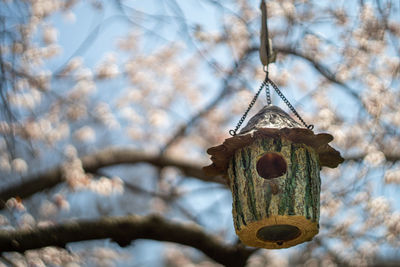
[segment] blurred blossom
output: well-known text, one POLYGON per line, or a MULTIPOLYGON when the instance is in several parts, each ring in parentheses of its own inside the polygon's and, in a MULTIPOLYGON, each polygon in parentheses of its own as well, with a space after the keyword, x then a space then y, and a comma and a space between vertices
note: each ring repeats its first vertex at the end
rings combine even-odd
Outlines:
MULTIPOLYGON (((82 68, 83 64, 83 58, 81 57, 74 57, 66 64, 62 71, 61 70, 62 75, 66 75, 80 68, 82 68)), ((77 80, 80 80, 78 77, 77 80)))
POLYGON ((114 193, 122 194, 124 191, 124 182, 120 177, 116 176, 115 176, 111 178, 111 183, 114 193))
POLYGON ((25 213, 19 218, 18 223, 20 228, 26 229, 30 229, 36 225, 36 221, 32 215, 28 213, 25 213))
POLYGON ((60 194, 56 194, 53 196, 53 200, 55 204, 58 208, 59 209, 64 211, 68 211, 70 210, 70 206, 68 201, 66 200, 64 195, 60 194))
POLYGON ((62 52, 62 49, 60 45, 53 44, 49 45, 49 46, 42 49, 43 57, 47 59, 53 58, 54 57, 58 55, 62 52))
POLYGON ((326 108, 324 108, 319 111, 317 115, 318 125, 320 127, 324 129, 326 129, 331 126, 334 121, 335 117, 335 114, 330 109, 326 108))
POLYGON ((95 70, 96 76, 100 79, 110 79, 116 77, 119 73, 119 69, 117 64, 116 63, 116 55, 113 53, 107 53, 104 57, 102 62, 96 67, 96 72, 95 70))
POLYGON ((24 50, 23 45, 22 43, 18 42, 14 42, 12 45, 12 52, 15 54, 22 54, 24 50))
POLYGON ((52 226, 55 224, 53 221, 47 220, 40 220, 42 221, 38 221, 37 226, 39 228, 44 228, 52 226))
POLYGON ((29 83, 27 79, 23 78, 21 78, 17 80, 14 84, 14 89, 17 91, 22 91, 28 88, 29 87, 29 83))
POLYGON ((350 80, 350 72, 347 66, 343 65, 340 65, 336 73, 336 77, 342 82, 344 82, 348 80, 349 78, 350 80))
POLYGON ((1 227, 8 226, 10 223, 6 216, 0 214, 0 230, 1 228, 1 227))
POLYGON ((364 158, 364 162, 365 162, 374 167, 378 166, 384 162, 385 160, 385 156, 383 152, 376 149, 377 148, 373 146, 369 146, 367 150, 367 153, 365 157, 364 158))
POLYGON ((341 8, 333 10, 333 13, 336 19, 337 24, 341 26, 345 26, 348 22, 349 21, 347 13, 345 9, 341 8))
POLYGON ((119 74, 119 70, 117 65, 114 63, 105 62, 101 64, 96 68, 96 76, 100 79, 110 79, 114 78, 119 74))
POLYGON ((96 105, 94 109, 94 113, 96 117, 98 120, 109 128, 112 129, 118 129, 120 126, 117 120, 115 119, 113 114, 110 109, 108 104, 104 102, 100 102, 100 103, 96 105))
POLYGON ((32 1, 32 15, 38 18, 43 18, 58 10, 60 8, 61 2, 60 2, 56 0, 35 0, 37 1, 32 1))
POLYGON ((151 210, 156 213, 162 214, 166 212, 168 209, 168 204, 162 199, 156 197, 151 200, 151 210))
POLYGON ((28 266, 31 267, 31 266, 34 267, 46 267, 45 263, 39 258, 38 257, 34 258, 29 258, 28 256, 28 266))
POLYGON ((74 136, 78 141, 83 142, 91 142, 95 141, 96 137, 95 131, 90 127, 89 126, 85 126, 75 131, 74 136))
POLYGON ((398 212, 394 212, 385 218, 385 225, 387 226, 388 232, 389 232, 394 235, 398 238, 400 237, 400 213, 398 212))
POLYGON ((382 196, 380 197, 375 198, 368 202, 367 207, 370 212, 372 216, 382 218, 382 216, 387 215, 390 211, 390 205, 387 199, 382 196))
POLYGON ((96 92, 96 85, 92 80, 88 80, 82 79, 83 80, 79 80, 69 93, 69 97, 75 100, 80 100, 83 98, 87 97, 88 95, 93 93, 96 92))
POLYGON ((296 15, 296 7, 295 7, 293 2, 289 1, 283 1, 282 4, 282 8, 286 16, 293 19, 296 15))
POLYGON ((247 29, 246 24, 241 20, 234 16, 228 16, 227 15, 225 24, 230 26, 227 28, 229 39, 227 40, 231 46, 233 51, 232 51, 235 57, 239 57, 248 46, 249 42, 249 33, 247 29))
POLYGON ((90 251, 90 257, 89 259, 94 262, 94 266, 105 267, 117 266, 116 261, 119 260, 129 257, 127 253, 124 253, 118 252, 111 248, 110 248, 97 247, 90 251))
POLYGON ((124 191, 123 180, 118 177, 114 177, 110 179, 106 177, 101 177, 98 179, 91 180, 89 185, 88 186, 89 189, 94 192, 101 195, 105 196, 109 196, 114 194, 118 195, 123 193, 124 191))
POLYGON ((71 23, 71 24, 76 22, 76 16, 74 12, 73 14, 73 12, 69 10, 63 13, 63 17, 65 21, 71 23))
POLYGON ((61 123, 52 128, 52 129, 48 134, 45 141, 49 143, 51 145, 58 141, 63 139, 69 136, 70 132, 69 124, 64 122, 65 123, 61 123))
POLYGON ((153 110, 150 116, 150 122, 153 126, 160 127, 166 127, 169 125, 170 121, 168 115, 165 111, 158 109, 154 110, 153 110))
POLYGON ((73 145, 67 145, 64 149, 64 154, 67 158, 71 160, 75 158, 77 158, 78 154, 77 150, 76 149, 73 145))
POLYGON ((279 2, 271 1, 266 1, 267 8, 268 12, 268 16, 275 17, 279 17, 283 15, 283 9, 280 3, 279 2))
POLYGON ((89 185, 90 181, 90 177, 86 174, 82 166, 82 163, 80 159, 76 158, 70 158, 63 166, 62 170, 63 176, 69 186, 73 189, 80 189, 85 188, 89 185))
POLYGON ((45 264, 47 266, 66 266, 68 262, 69 263, 74 262, 80 262, 81 260, 78 255, 74 253, 70 253, 68 250, 60 248, 52 247, 46 247, 39 250, 41 259, 45 264))
POLYGON ((133 122, 131 123, 136 123, 138 124, 143 122, 143 118, 138 114, 135 111, 132 107, 127 106, 125 107, 124 107, 120 110, 122 118, 126 119, 127 120, 133 122))
POLYGON ((370 195, 366 192, 360 192, 356 194, 354 198, 354 203, 355 205, 367 203, 370 197, 370 195))
POLYGON ((0 170, 3 172, 7 173, 11 171, 11 165, 7 154, 3 153, 0 156, 0 170))
POLYGON ((51 218, 58 214, 58 209, 56 205, 53 203, 47 200, 44 200, 40 206, 39 211, 40 216, 44 218, 51 218))
POLYGON ((384 178, 385 183, 388 184, 400 184, 400 169, 395 169, 397 170, 389 170, 385 173, 384 178))
POLYGON ((233 104, 232 111, 235 113, 239 114, 243 113, 243 109, 244 111, 246 107, 253 97, 253 94, 249 90, 243 89, 238 92, 236 97, 242 101, 235 101, 233 104))
POLYGON ((140 127, 131 127, 126 130, 129 136, 132 140, 139 140, 143 138, 144 138, 145 134, 144 130, 140 127))
POLYGON ((11 162, 12 170, 22 175, 27 173, 28 169, 28 166, 26 162, 21 158, 16 158, 11 162))
POLYGON ((10 210, 14 210, 18 212, 22 212, 26 210, 25 206, 23 204, 21 199, 17 197, 15 198, 11 198, 7 200, 5 206, 10 210))
POLYGON ((43 28, 43 42, 48 45, 52 44, 56 42, 57 42, 58 36, 58 31, 55 27, 48 25, 43 28))
POLYGON ((67 115, 70 120, 75 121, 79 119, 85 118, 87 115, 87 106, 82 104, 78 104, 77 102, 77 104, 67 107, 67 115))
POLYGON ((374 10, 370 3, 366 3, 365 5, 364 3, 361 13, 361 18, 364 22, 366 21, 370 21, 374 19, 375 19, 374 12, 374 10))
POLYGON ((78 69, 75 74, 75 78, 77 81, 86 80, 91 80, 93 79, 93 75, 91 70, 88 68, 82 67, 78 69))
POLYGON ((324 214, 325 214, 330 217, 335 217, 333 216, 337 215, 338 210, 342 207, 343 204, 342 201, 335 199, 330 199, 329 201, 325 202, 325 203, 321 208, 321 215, 324 214))
POLYGON ((35 90, 31 90, 27 92, 10 92, 8 95, 8 99, 10 104, 20 107, 28 109, 33 109, 40 103, 41 97, 41 93, 35 90))
POLYGON ((37 86, 36 86, 39 90, 48 91, 50 88, 50 82, 52 73, 50 71, 46 70, 41 70, 37 76, 36 83, 37 86))
POLYGON ((168 245, 164 251, 165 263, 166 266, 183 266, 194 267, 194 266, 187 253, 184 253, 185 251, 181 249, 181 247, 174 245, 168 245))
POLYGON ((306 34, 304 38, 304 42, 307 44, 308 48, 312 50, 317 50, 318 52, 320 45, 320 40, 316 35, 312 34, 306 34))
POLYGON ((134 33, 136 32, 132 32, 128 34, 123 38, 119 39, 117 43, 118 48, 123 51, 132 51, 137 48, 138 44, 138 39, 140 38, 140 34, 134 33))

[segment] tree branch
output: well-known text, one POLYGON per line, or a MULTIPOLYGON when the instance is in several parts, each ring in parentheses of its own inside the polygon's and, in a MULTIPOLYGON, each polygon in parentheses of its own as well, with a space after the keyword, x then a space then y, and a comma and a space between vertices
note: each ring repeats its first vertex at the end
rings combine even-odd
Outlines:
MULTIPOLYGON (((161 156, 158 154, 147 153, 131 149, 109 148, 98 152, 81 158, 83 167, 83 169, 87 172, 95 173, 100 168, 122 164, 126 164, 147 163, 157 167, 174 167, 179 169, 186 176, 196 178, 203 181, 225 184, 225 180, 221 177, 210 177, 205 175, 202 170, 200 165, 196 163, 176 159, 166 156, 161 156)), ((43 190, 48 189, 64 181, 64 178, 62 172, 62 166, 58 166, 48 171, 31 178, 27 177, 25 182, 12 186, 0 192, 0 209, 4 207, 6 201, 11 198, 17 196, 25 198, 43 190)))
POLYGON ((201 251, 213 260, 226 266, 244 266, 248 258, 255 250, 246 248, 241 245, 228 245, 221 242, 218 238, 206 233, 196 225, 192 224, 184 224, 168 221, 158 216, 148 216, 144 217, 133 215, 122 217, 107 217, 97 220, 87 220, 68 222, 47 227, 39 227, 32 229, 15 230, 11 231, 4 230, 0 230, 0 251, 4 252, 11 251, 23 252, 30 249, 36 249, 47 246, 55 246, 64 247, 68 243, 88 240, 105 239, 110 239, 118 244, 122 247, 127 246, 133 241, 137 239, 148 239, 171 242, 177 243, 195 248, 201 251))
MULTIPOLYGON (((128 164, 147 163, 157 167, 175 167, 182 171, 184 175, 198 179, 207 182, 213 182, 226 185, 225 179, 221 177, 210 177, 205 175, 202 170, 202 166, 196 163, 176 159, 166 156, 161 156, 158 154, 147 153, 131 149, 109 148, 90 155, 86 156, 81 159, 84 170, 88 172, 95 173, 99 169, 110 166, 122 164, 128 164)), ((4 208, 6 201, 11 198, 17 196, 21 198, 26 198, 38 192, 51 188, 65 180, 62 174, 62 166, 58 166, 48 171, 33 177, 27 177, 24 182, 5 189, 0 192, 0 209, 4 208)), ((395 162, 400 161, 400 154, 389 153, 385 153, 386 161, 391 162, 395 162)), ((360 161, 364 159, 365 154, 359 154, 345 157, 345 161, 360 161)))

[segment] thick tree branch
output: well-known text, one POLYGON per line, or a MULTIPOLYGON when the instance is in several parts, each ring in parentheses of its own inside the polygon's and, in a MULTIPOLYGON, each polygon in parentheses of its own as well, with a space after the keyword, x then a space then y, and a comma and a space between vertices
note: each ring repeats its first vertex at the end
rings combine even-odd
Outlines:
MULTIPOLYGON (((182 171, 184 175, 198 179, 207 182, 213 182, 222 184, 226 184, 224 178, 220 177, 210 177, 205 175, 202 170, 202 166, 196 163, 176 159, 166 156, 161 156, 158 154, 147 153, 131 149, 109 148, 90 155, 86 156, 81 159, 85 171, 94 173, 99 169, 120 164, 128 164, 147 163, 157 167, 175 167, 182 171)), ((34 177, 25 179, 26 181, 3 190, 0 193, 0 209, 4 208, 5 202, 9 199, 16 196, 23 198, 28 197, 38 192, 51 188, 65 180, 62 174, 62 166, 58 166, 48 171, 34 177)), ((390 153, 385 153, 386 161, 391 162, 395 162, 400 161, 400 154, 390 153)), ((360 161, 364 159, 365 154, 359 154, 345 157, 345 161, 360 161)))
POLYGON ((4 230, 0 230, 0 251, 4 252, 11 251, 23 252, 30 249, 36 249, 47 246, 57 246, 62 247, 71 242, 100 239, 110 239, 116 242, 121 246, 126 246, 136 239, 148 239, 171 242, 177 243, 195 248, 201 251, 213 260, 226 266, 244 266, 248 258, 255 250, 246 248, 241 245, 229 245, 225 244, 215 237, 206 233, 196 225, 192 224, 185 224, 168 221, 158 216, 148 216, 144 217, 132 215, 123 217, 108 217, 97 220, 90 221, 86 220, 69 222, 47 227, 41 227, 30 229, 8 231, 4 230))
MULTIPOLYGON (((196 178, 203 181, 225 184, 225 180, 220 177, 209 177, 204 174, 199 164, 156 154, 147 153, 131 149, 109 148, 90 155, 86 156, 81 159, 82 161, 83 169, 87 172, 95 173, 98 169, 119 164, 126 164, 147 163, 157 167, 174 167, 179 169, 186 176, 196 178)), ((58 166, 44 173, 40 174, 35 177, 25 179, 26 181, 8 188, 0 192, 0 208, 4 208, 5 202, 10 198, 17 196, 25 198, 43 190, 48 189, 64 181, 64 178, 62 172, 62 166, 58 166)))

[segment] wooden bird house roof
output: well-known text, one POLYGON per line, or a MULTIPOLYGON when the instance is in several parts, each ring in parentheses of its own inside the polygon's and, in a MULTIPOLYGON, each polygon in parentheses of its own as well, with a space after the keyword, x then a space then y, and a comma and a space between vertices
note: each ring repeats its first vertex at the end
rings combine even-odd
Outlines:
POLYGON ((207 153, 211 155, 212 164, 203 168, 206 174, 211 176, 220 175, 226 175, 230 159, 234 155, 235 151, 248 145, 258 138, 268 137, 273 138, 284 138, 294 143, 301 143, 311 147, 315 150, 319 157, 319 165, 334 168, 344 161, 339 152, 327 144, 333 140, 332 135, 326 133, 314 134, 313 131, 303 127, 281 109, 276 106, 269 105, 264 107, 255 115, 251 118, 246 126, 236 135, 227 139, 220 145, 208 149, 207 153))

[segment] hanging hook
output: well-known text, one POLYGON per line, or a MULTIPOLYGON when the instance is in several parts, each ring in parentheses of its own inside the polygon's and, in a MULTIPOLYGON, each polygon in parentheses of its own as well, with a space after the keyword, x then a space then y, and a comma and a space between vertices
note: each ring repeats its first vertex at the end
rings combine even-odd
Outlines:
POLYGON ((265 66, 268 66, 268 64, 275 62, 276 58, 276 54, 274 52, 272 48, 272 42, 269 36, 267 20, 267 9, 266 5, 265 0, 261 0, 260 8, 262 13, 261 20, 261 26, 260 43, 260 47, 259 51, 260 55, 260 59, 263 65, 264 65, 264 69, 265 71, 265 66))

